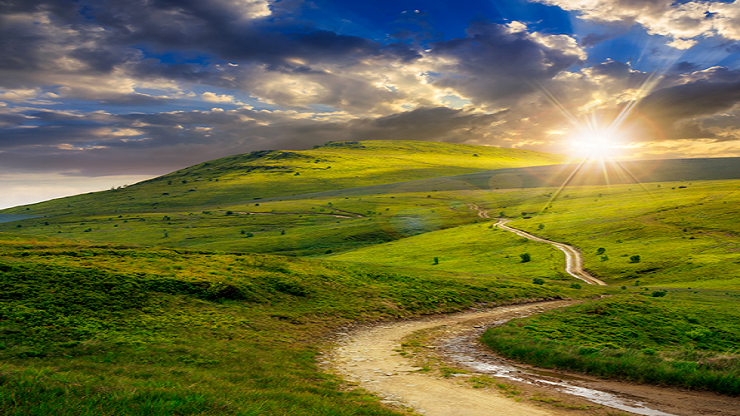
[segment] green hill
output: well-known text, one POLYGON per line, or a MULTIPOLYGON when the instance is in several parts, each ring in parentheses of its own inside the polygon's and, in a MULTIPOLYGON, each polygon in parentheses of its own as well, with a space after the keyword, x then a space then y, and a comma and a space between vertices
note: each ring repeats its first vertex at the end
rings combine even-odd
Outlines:
POLYGON ((50 215, 140 211, 180 207, 198 207, 219 204, 251 201, 259 199, 390 183, 426 178, 464 174, 494 169, 563 163, 565 156, 531 151, 493 147, 417 141, 364 141, 360 142, 332 142, 305 151, 260 151, 209 161, 123 188, 68 197, 0 211, 5 214, 50 215))
POLYGON ((321 371, 317 361, 325 335, 353 322, 365 322, 462 310, 475 306, 557 297, 588 297, 611 290, 602 288, 571 289, 565 284, 536 285, 521 279, 503 279, 446 272, 357 265, 252 254, 235 254, 80 243, 67 240, 0 234, 0 415, 38 415, 81 416, 116 415, 376 415, 393 416, 407 413, 389 409, 365 392, 348 389, 336 378, 321 371))

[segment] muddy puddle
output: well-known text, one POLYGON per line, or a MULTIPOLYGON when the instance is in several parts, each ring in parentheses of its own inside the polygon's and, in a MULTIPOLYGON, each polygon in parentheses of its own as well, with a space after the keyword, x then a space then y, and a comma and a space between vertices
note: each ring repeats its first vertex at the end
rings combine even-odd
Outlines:
MULTIPOLYGON (((567 376, 552 372, 521 367, 499 358, 482 352, 478 340, 486 328, 481 327, 470 333, 450 339, 440 346, 438 351, 457 364, 474 372, 537 386, 544 386, 568 394, 583 398, 596 404, 645 416, 677 416, 677 415, 650 408, 646 403, 586 387, 580 384, 590 381, 586 379, 573 376, 567 376)), ((506 321, 499 321, 490 326, 501 324, 506 321)))

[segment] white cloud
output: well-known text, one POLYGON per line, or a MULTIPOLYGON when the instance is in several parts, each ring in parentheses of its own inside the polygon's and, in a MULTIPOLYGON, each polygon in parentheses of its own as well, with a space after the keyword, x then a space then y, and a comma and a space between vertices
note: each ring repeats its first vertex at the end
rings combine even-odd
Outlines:
POLYGON ((533 0, 543 3, 560 7, 566 10, 579 12, 582 19, 600 22, 616 22, 629 25, 640 24, 651 34, 660 35, 670 38, 666 45, 679 49, 687 49, 695 44, 699 38, 719 36, 732 40, 740 40, 740 1, 730 3, 706 1, 677 2, 673 0, 636 1, 632 0, 533 0))

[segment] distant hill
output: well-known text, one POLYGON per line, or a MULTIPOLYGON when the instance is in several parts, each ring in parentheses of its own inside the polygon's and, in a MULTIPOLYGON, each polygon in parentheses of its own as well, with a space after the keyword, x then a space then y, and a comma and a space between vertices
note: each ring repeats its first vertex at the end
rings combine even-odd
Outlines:
MULTIPOLYGON (((515 189, 522 188, 559 187, 567 182, 568 186, 610 185, 640 183, 740 179, 740 158, 710 158, 632 161, 604 163, 590 162, 582 164, 565 164, 497 169, 467 174, 429 178, 393 183, 299 195, 294 198, 354 196, 403 192, 432 192, 437 191, 515 189)), ((265 200, 277 199, 286 200, 293 197, 282 197, 265 200)))
POLYGON ((566 160, 566 156, 532 151, 483 146, 415 141, 364 141, 360 142, 332 142, 305 151, 260 151, 227 157, 202 163, 124 188, 78 195, 0 211, 5 214, 60 215, 70 213, 78 214, 96 212, 135 211, 163 208, 204 206, 349 188, 393 183, 402 181, 472 173, 494 169, 556 164, 566 160))

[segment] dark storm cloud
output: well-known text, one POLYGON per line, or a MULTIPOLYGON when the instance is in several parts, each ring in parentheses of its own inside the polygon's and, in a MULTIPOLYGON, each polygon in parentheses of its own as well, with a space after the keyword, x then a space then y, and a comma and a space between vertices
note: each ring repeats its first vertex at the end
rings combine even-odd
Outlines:
POLYGON ((195 51, 222 59, 243 62, 259 62, 280 65, 288 58, 298 58, 310 62, 337 62, 350 63, 363 57, 388 55, 394 58, 410 59, 419 55, 409 47, 397 44, 389 48, 371 40, 355 36, 341 35, 330 31, 314 29, 311 23, 276 17, 261 20, 260 15, 251 16, 248 10, 241 10, 231 2, 184 0, 172 1, 116 0, 95 3, 90 13, 105 27, 114 32, 116 41, 126 44, 137 44, 142 43, 159 50, 195 51))
POLYGON ((367 118, 342 121, 301 120, 279 112, 272 113, 248 110, 117 115, 77 115, 58 112, 45 112, 33 115, 37 122, 44 122, 50 125, 26 129, 4 129, 0 141, 0 164, 5 169, 44 171, 71 171, 90 176, 121 174, 135 170, 141 174, 160 174, 192 164, 233 154, 266 149, 304 149, 327 141, 381 139, 394 139, 460 142, 486 134, 486 128, 499 119, 500 114, 477 114, 470 111, 440 107, 420 109, 378 118, 367 118))
POLYGON ((672 67, 672 70, 679 73, 683 73, 692 72, 697 70, 700 69, 700 65, 690 62, 686 61, 682 61, 677 63, 672 67))
POLYGON ((601 34, 589 33, 581 38, 579 42, 583 47, 591 47, 596 45, 600 43, 618 36, 618 33, 607 33, 601 34))
POLYGON ((9 88, 31 88, 51 84, 75 83, 69 80, 57 81, 65 75, 109 74, 118 69, 142 79, 162 78, 218 85, 228 83, 229 78, 213 62, 263 63, 271 70, 310 71, 308 66, 296 66, 292 61, 299 60, 308 65, 323 63, 353 65, 369 57, 393 61, 410 62, 420 57, 415 48, 402 43, 384 44, 360 37, 339 34, 313 27, 312 23, 280 16, 278 7, 268 8, 267 3, 222 1, 110 0, 69 2, 48 0, 27 2, 10 0, 1 4, 0 12, 0 85, 9 88), (168 54, 168 59, 152 59, 152 55, 168 54))
POLYGON ((453 75, 443 77, 435 82, 436 86, 452 88, 479 102, 495 102, 517 97, 532 91, 532 84, 547 81, 568 67, 581 62, 581 58, 572 52, 546 46, 542 43, 537 41, 526 31, 512 31, 508 26, 479 21, 472 23, 465 38, 434 43, 430 55, 440 57, 453 59, 457 62, 452 70, 453 75))
POLYGON ((671 132, 669 137, 675 139, 710 138, 717 138, 714 133, 702 128, 701 119, 728 110, 740 102, 740 71, 732 71, 725 68, 713 68, 693 75, 701 77, 694 81, 661 89, 651 94, 642 101, 638 108, 639 112, 647 114, 667 131, 671 132))
POLYGON ((502 114, 482 114, 445 107, 437 107, 433 108, 421 108, 411 111, 373 119, 365 119, 354 121, 349 123, 354 138, 361 140, 383 139, 400 140, 419 140, 453 142, 463 142, 485 134, 485 129, 500 118, 502 114))

